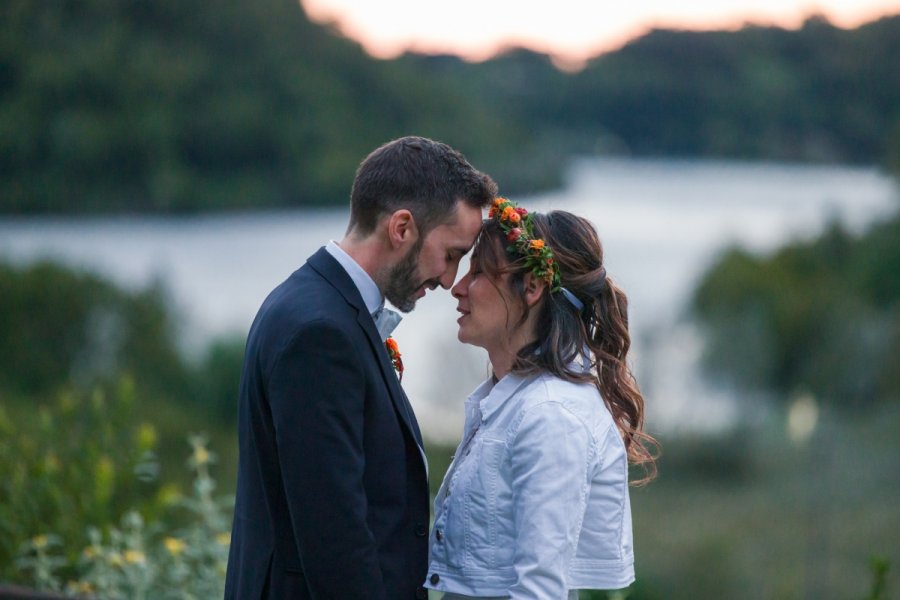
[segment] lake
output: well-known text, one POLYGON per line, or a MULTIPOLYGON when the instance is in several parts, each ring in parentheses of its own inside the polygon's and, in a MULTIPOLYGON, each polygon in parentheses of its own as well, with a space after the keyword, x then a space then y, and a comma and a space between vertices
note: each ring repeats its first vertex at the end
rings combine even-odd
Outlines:
MULTIPOLYGON (((530 210, 566 209, 594 221, 605 246, 607 271, 629 295, 633 346, 632 363, 645 396, 650 430, 719 430, 741 417, 739 395, 710 385, 698 368, 703 341, 683 314, 697 280, 723 249, 735 244, 764 254, 793 239, 814 236, 834 219, 856 232, 894 213, 898 206, 897 184, 876 169, 733 162, 582 158, 572 162, 561 191, 514 198, 530 210)), ((140 287, 157 278, 164 282, 181 319, 182 343, 189 353, 202 348, 212 337, 230 333, 244 336, 264 296, 328 239, 341 239, 347 220, 346 208, 183 217, 0 218, 0 257, 20 263, 48 258, 96 271, 127 287, 140 287)), ((455 302, 446 291, 430 292, 393 332, 404 356, 406 371, 403 381, 427 438, 455 442, 462 425, 462 401, 488 373, 486 352, 457 343, 455 302)))

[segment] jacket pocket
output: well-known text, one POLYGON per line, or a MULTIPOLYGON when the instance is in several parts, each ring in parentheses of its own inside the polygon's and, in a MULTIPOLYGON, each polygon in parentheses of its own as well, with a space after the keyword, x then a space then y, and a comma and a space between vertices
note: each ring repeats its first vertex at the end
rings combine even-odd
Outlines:
POLYGON ((472 476, 466 490, 465 502, 465 523, 466 567, 481 569, 494 569, 498 563, 498 528, 502 520, 499 512, 503 510, 503 506, 498 506, 498 497, 502 484, 502 477, 500 472, 505 454, 505 444, 502 440, 482 439, 477 456, 477 463, 472 466, 472 476))

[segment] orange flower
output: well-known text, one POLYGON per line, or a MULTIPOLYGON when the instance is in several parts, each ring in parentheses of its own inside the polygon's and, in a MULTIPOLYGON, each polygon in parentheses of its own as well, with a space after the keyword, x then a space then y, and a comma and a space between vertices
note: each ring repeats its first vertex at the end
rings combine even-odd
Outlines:
POLYGON ((536 250, 540 250, 544 248, 544 241, 541 239, 535 239, 530 242, 530 248, 536 250))
POLYGON ((499 208, 499 206, 507 201, 504 197, 499 197, 494 200, 493 206, 499 208))
POLYGON ((385 346, 388 352, 392 365, 397 372, 401 380, 404 372, 404 367, 398 345, 392 337, 388 337, 385 341, 385 346))
POLYGON ((505 221, 510 220, 515 216, 515 217, 519 218, 519 215, 515 211, 515 210, 512 206, 508 206, 503 209, 501 216, 501 220, 505 221))
POLYGON ((395 356, 400 356, 399 348, 398 345, 394 339, 389 337, 385 340, 385 344, 389 352, 392 356, 397 355, 395 356))

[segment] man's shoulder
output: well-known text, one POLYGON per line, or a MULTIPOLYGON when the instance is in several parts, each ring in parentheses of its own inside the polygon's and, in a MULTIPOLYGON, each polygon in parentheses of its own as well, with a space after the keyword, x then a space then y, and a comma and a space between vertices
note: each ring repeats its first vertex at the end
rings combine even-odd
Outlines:
POLYGON ((263 302, 254 321, 252 329, 257 331, 274 329, 283 335, 290 335, 315 323, 322 324, 330 324, 334 327, 347 328, 355 322, 359 311, 351 305, 338 290, 307 264, 301 267, 274 289, 263 302))

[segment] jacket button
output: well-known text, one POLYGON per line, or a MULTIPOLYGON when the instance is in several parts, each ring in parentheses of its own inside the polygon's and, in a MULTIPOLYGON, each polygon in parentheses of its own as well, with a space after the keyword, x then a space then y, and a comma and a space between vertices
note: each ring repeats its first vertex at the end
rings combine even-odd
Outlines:
POLYGON ((427 536, 427 529, 424 524, 420 523, 417 523, 415 527, 415 535, 419 537, 423 537, 427 536))
POLYGON ((432 585, 436 585, 440 580, 440 578, 438 574, 437 573, 433 573, 430 577, 430 582, 432 585))
POLYGON ((441 530, 439 528, 435 533, 436 540, 440 542, 443 538, 443 534, 441 530))
POLYGON ((423 587, 420 587, 416 589, 415 598, 418 600, 427 600, 428 596, 428 594, 427 590, 423 587))

